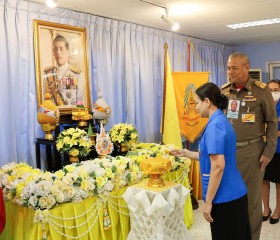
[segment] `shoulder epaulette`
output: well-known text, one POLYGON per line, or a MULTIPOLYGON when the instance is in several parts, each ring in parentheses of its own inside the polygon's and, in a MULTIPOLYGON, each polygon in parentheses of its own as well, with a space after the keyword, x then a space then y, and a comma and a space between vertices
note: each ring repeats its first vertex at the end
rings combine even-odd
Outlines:
POLYGON ((255 85, 263 89, 266 87, 266 84, 260 81, 255 81, 255 85))
POLYGON ((80 74, 81 70, 80 69, 71 67, 70 70, 77 74, 80 74))
POLYGON ((231 82, 229 82, 227 83, 222 85, 221 88, 223 89, 229 86, 230 84, 231 86, 231 82))
POLYGON ((45 67, 44 70, 44 72, 48 72, 47 71, 55 69, 55 66, 48 66, 50 67, 45 67))

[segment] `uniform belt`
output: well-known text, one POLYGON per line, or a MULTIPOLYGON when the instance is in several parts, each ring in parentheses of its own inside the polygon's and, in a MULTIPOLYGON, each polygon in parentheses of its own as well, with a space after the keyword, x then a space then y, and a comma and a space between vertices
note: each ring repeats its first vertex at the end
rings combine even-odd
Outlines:
POLYGON ((240 142, 236 142, 236 147, 239 147, 246 146, 253 143, 257 142, 261 140, 261 137, 258 137, 258 138, 246 141, 240 142))

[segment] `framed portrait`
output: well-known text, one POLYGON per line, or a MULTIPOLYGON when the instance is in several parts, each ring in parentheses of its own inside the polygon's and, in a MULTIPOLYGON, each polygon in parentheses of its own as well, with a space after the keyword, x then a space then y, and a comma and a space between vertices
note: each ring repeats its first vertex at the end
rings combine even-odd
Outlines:
POLYGON ((51 95, 51 101, 55 103, 61 114, 70 114, 77 105, 83 105, 91 111, 91 100, 89 84, 88 62, 87 53, 87 40, 86 29, 78 27, 38 20, 34 20, 34 43, 36 70, 36 80, 38 107, 41 105, 47 92, 51 95))

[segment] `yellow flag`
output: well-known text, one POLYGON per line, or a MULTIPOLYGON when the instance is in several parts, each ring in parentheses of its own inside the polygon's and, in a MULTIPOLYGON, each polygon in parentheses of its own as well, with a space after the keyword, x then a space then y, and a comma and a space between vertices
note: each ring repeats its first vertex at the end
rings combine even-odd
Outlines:
POLYGON ((165 68, 164 91, 163 103, 162 120, 162 124, 161 128, 162 138, 162 142, 165 144, 172 144, 178 147, 182 147, 182 144, 180 131, 180 127, 177 113, 176 102, 173 83, 171 70, 168 53, 166 48, 165 63, 165 68))
POLYGON ((186 138, 189 142, 193 143, 201 133, 203 131, 208 119, 204 118, 201 118, 195 109, 195 102, 194 97, 196 89, 204 83, 208 82, 209 74, 208 72, 173 72, 172 74, 175 92, 177 109, 181 132, 186 138))

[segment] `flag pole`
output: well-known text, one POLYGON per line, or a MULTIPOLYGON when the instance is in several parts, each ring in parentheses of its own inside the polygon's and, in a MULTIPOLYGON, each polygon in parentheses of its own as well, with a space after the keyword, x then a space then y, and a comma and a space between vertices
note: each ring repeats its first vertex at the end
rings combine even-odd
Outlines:
POLYGON ((187 72, 190 72, 190 48, 191 42, 189 38, 188 37, 187 46, 187 72))
MULTIPOLYGON (((163 139, 164 127, 165 110, 166 89, 166 85, 167 71, 167 57, 168 45, 169 44, 165 43, 164 48, 164 74, 163 91, 163 99, 162 110, 162 114, 161 129, 162 137, 163 139)), ((162 143, 164 142, 162 141, 161 141, 162 143)))
MULTIPOLYGON (((190 66, 191 62, 190 57, 190 50, 191 42, 189 38, 188 37, 187 44, 187 58, 188 56, 187 61, 187 72, 190 72, 190 66)), ((190 145, 190 143, 187 139, 186 141, 186 148, 189 149, 190 145)))

